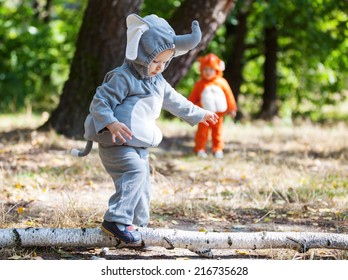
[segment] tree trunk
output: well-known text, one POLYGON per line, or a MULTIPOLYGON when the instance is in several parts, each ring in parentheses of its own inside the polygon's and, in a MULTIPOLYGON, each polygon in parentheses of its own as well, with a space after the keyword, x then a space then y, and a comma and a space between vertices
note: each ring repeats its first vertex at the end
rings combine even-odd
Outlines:
POLYGON ((278 49, 277 36, 277 27, 273 26, 265 28, 265 53, 264 76, 264 87, 263 102, 259 117, 265 119, 271 119, 278 114, 277 101, 277 70, 276 66, 277 62, 277 53, 278 49))
MULTIPOLYGON (((224 72, 224 76, 230 85, 237 103, 240 91, 240 87, 243 81, 242 71, 244 64, 243 60, 244 54, 246 47, 245 40, 247 33, 247 17, 248 17, 252 0, 247 0, 244 4, 239 10, 237 16, 238 24, 234 33, 232 34, 231 30, 231 26, 227 25, 227 36, 235 36, 235 45, 232 54, 228 56, 228 60, 226 62, 226 69, 224 72)), ((242 119, 242 113, 240 108, 237 113, 236 119, 242 119)))
POLYGON ((51 11, 50 13, 52 2, 52 0, 46 0, 46 3, 44 9, 43 21, 46 23, 47 23, 50 21, 51 15, 51 11))
POLYGON ((83 124, 88 112, 89 105, 95 93, 96 87, 101 84, 106 73, 117 66, 122 65, 124 58, 124 52, 126 44, 126 16, 131 13, 139 13, 142 0, 125 1, 107 0, 102 1, 94 0, 89 0, 77 40, 76 51, 71 65, 69 78, 67 82, 65 83, 58 107, 53 111, 49 119, 40 129, 48 129, 52 128, 58 132, 69 137, 82 137, 84 131, 83 124))
POLYGON ((202 39, 199 45, 188 53, 182 56, 175 58, 163 75, 170 84, 175 87, 182 77, 185 75, 196 58, 199 52, 205 49, 214 36, 218 28, 225 22, 226 18, 234 7, 236 0, 209 0, 205 1, 189 0, 185 0, 182 4, 174 13, 172 17, 169 21, 175 32, 180 35, 192 32, 191 31, 191 24, 194 19, 199 21, 202 32, 202 39))
POLYGON ((52 5, 52 0, 46 0, 46 4, 45 2, 43 9, 40 4, 41 1, 37 0, 34 0, 32 5, 34 12, 34 18, 38 20, 42 20, 44 23, 48 23, 50 20, 51 14, 50 10, 52 5))
MULTIPOLYGON (((168 249, 181 248, 185 248, 202 255, 208 252, 212 249, 278 249, 282 248, 296 250, 300 252, 304 252, 314 248, 322 248, 348 250, 348 234, 343 234, 308 232, 238 232, 228 233, 206 232, 199 232, 165 229, 138 228, 142 238, 142 246, 157 246, 164 247, 168 249)), ((26 229, 0 229, 0 248, 5 247, 50 247, 121 247, 125 245, 105 234, 98 228, 34 228, 28 228, 26 229)))

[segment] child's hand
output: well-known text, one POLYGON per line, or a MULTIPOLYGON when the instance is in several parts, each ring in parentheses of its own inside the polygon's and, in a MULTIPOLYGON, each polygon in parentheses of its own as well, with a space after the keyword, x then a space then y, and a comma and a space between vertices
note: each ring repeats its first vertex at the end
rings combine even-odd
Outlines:
POLYGON ((116 142, 116 138, 120 139, 124 144, 126 141, 124 137, 128 138, 130 141, 132 138, 132 133, 130 129, 124 124, 120 122, 114 122, 110 124, 106 127, 108 128, 112 135, 112 140, 114 144, 116 142))
POLYGON ((204 117, 200 122, 201 123, 202 123, 207 126, 209 126, 209 122, 211 124, 216 124, 219 118, 217 114, 213 112, 209 111, 206 111, 206 113, 204 117))
POLYGON ((231 117, 234 118, 236 117, 237 112, 233 110, 230 112, 231 117))

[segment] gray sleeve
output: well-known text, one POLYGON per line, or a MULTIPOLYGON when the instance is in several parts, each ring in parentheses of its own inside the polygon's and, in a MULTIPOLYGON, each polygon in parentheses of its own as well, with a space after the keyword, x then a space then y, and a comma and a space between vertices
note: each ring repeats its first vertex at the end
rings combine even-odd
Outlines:
POLYGON ((114 71, 108 73, 105 77, 103 84, 97 88, 96 92, 90 106, 90 112, 93 118, 94 123, 97 134, 102 130, 108 125, 119 120, 114 116, 114 111, 117 105, 121 104, 123 100, 128 94, 128 88, 125 79, 114 71))
POLYGON ((163 104, 163 109, 167 111, 190 124, 192 126, 198 124, 203 118, 207 111, 195 105, 185 97, 179 93, 166 82, 164 97, 163 104))

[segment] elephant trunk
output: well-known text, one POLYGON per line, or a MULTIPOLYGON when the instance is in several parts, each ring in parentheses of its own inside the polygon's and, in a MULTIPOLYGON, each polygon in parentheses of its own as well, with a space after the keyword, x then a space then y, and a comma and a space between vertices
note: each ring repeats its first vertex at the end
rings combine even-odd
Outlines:
POLYGON ((176 35, 174 41, 175 45, 175 49, 179 51, 188 51, 196 47, 200 41, 202 36, 198 21, 193 21, 191 26, 192 32, 191 34, 181 35, 176 35))

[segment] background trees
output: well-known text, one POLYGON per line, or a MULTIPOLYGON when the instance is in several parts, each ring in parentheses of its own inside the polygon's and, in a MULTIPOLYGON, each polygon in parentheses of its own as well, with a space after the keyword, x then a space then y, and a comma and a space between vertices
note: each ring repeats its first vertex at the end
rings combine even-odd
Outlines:
POLYGON ((313 120, 318 120, 329 117, 322 113, 327 105, 342 102, 347 96, 342 90, 347 88, 347 57, 343 58, 343 48, 348 47, 347 34, 347 6, 343 1, 332 2, 327 0, 322 1, 302 0, 289 1, 255 0, 252 4, 248 19, 247 51, 243 54, 247 61, 242 76, 247 79, 241 89, 243 96, 256 97, 261 94, 260 105, 250 111, 269 114, 265 111, 260 112, 258 108, 263 108, 267 97, 266 88, 258 88, 272 71, 262 72, 262 65, 266 63, 266 50, 271 47, 272 41, 268 41, 266 49, 266 30, 270 28, 277 28, 277 38, 272 42, 278 44, 277 49, 276 63, 277 67, 276 75, 277 83, 277 105, 280 109, 281 116, 302 116, 309 117, 313 120))
POLYGON ((53 2, 47 1, 8 1, 0 0, 0 82, 0 112, 14 112, 32 108, 36 111, 53 110, 59 100, 59 94, 67 77, 75 47, 74 43, 81 21, 85 4, 85 0, 58 0, 53 2))
POLYGON ((347 6, 345 0, 303 0, 281 1, 270 0, 204 1, 204 6, 200 2, 189 0, 169 0, 165 1, 145 0, 132 1, 90 0, 67 1, 57 0, 14 1, 0 0, 0 43, 0 112, 14 112, 23 110, 46 111, 52 112, 46 127, 52 127, 62 134, 79 137, 83 131, 83 119, 87 113, 90 100, 106 72, 122 63, 125 43, 125 16, 133 11, 145 15, 153 12, 167 19, 179 33, 187 33, 193 18, 199 18, 204 35, 202 42, 197 49, 176 60, 165 73, 167 80, 177 87, 182 93, 187 95, 198 76, 197 64, 193 62, 197 56, 210 51, 222 57, 226 63, 225 75, 232 87, 244 116, 270 118, 277 116, 290 121, 295 117, 308 117, 313 120, 343 117, 335 115, 335 110, 327 111, 347 99, 347 84, 348 58, 346 54, 348 45, 347 6))

